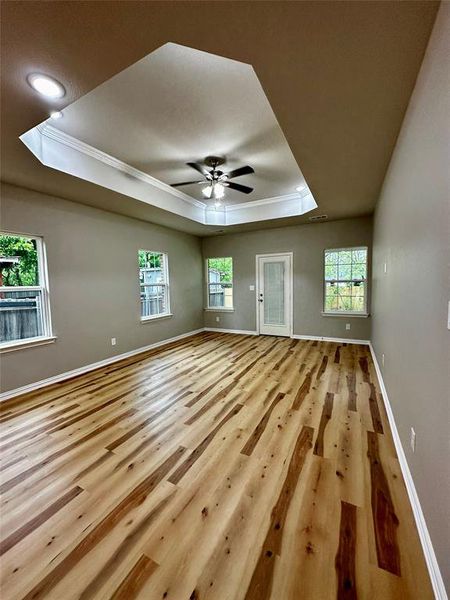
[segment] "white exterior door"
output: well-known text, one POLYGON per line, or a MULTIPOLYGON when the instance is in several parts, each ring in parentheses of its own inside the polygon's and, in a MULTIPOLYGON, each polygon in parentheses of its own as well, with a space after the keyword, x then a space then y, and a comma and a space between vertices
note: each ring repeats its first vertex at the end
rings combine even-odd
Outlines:
POLYGON ((283 254, 263 255, 257 255, 257 309, 259 334, 265 335, 286 336, 292 336, 292 253, 281 253, 283 254))

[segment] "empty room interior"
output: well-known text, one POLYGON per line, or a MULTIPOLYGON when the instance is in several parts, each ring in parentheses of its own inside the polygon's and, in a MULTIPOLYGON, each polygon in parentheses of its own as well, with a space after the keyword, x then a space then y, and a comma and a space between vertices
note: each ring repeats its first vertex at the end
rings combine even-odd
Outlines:
POLYGON ((450 577, 450 1, 213 1, 7 0, 1 3, 0 403, 0 593, 3 600, 429 600, 448 600, 450 577))

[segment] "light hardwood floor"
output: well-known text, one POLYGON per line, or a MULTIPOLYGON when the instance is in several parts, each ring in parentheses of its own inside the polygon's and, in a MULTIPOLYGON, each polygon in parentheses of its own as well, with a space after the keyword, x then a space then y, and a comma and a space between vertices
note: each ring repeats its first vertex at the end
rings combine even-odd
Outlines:
POLYGON ((433 595, 368 347, 282 338, 241 336, 209 332, 189 338, 5 403, 2 409, 1 554, 3 600, 24 598, 87 599, 254 600, 339 599, 431 599, 433 595))

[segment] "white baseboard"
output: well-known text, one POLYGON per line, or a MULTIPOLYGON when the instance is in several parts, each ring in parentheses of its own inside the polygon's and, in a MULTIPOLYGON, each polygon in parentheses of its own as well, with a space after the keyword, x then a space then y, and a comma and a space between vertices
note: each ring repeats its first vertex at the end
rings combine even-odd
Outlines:
POLYGON ((371 342, 369 342, 369 346, 381 389, 388 418, 400 466, 408 493, 424 554, 436 600, 448 600, 447 594, 428 530, 419 499, 404 451, 396 425, 392 409, 377 358, 371 342))
POLYGON ((42 387, 50 385, 91 371, 147 351, 182 339, 202 332, 206 329, 201 328, 171 338, 162 340, 146 346, 124 353, 110 357, 106 359, 65 372, 12 390, 0 393, 0 402, 7 400, 16 396, 34 391, 42 387))
POLYGON ((343 343, 363 345, 368 345, 370 344, 369 340, 353 339, 342 338, 328 337, 317 336, 305 335, 299 335, 295 334, 292 336, 294 339, 309 340, 314 340, 332 342, 339 343, 343 343))
MULTIPOLYGON (((342 343, 369 345, 369 340, 351 339, 343 338, 325 337, 319 336, 299 335, 295 334, 289 337, 294 339, 309 340, 314 340, 331 342, 342 343)), ((257 331, 251 330, 239 330, 222 328, 206 327, 205 326, 204 330, 217 332, 234 334, 251 335, 259 335, 257 331)))
POLYGON ((250 330, 239 330, 222 328, 206 327, 205 326, 204 331, 206 331, 235 334, 248 335, 258 335, 256 331, 250 330))

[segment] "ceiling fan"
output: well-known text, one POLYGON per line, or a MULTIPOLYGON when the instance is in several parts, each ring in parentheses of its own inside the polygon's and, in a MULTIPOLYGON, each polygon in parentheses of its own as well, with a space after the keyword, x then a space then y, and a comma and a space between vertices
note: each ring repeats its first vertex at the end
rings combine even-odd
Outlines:
POLYGON ((228 180, 241 176, 254 173, 254 169, 249 166, 244 166, 225 173, 217 168, 225 163, 225 158, 213 156, 209 156, 204 159, 204 165, 196 162, 188 162, 186 164, 196 170, 203 176, 203 180, 175 183, 170 186, 177 187, 194 184, 206 185, 201 191, 207 199, 214 198, 216 201, 216 206, 220 205, 220 201, 224 196, 226 187, 246 194, 252 193, 253 188, 230 181, 228 180))

